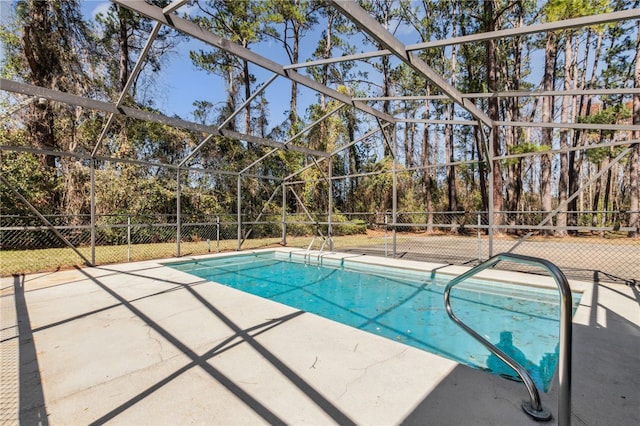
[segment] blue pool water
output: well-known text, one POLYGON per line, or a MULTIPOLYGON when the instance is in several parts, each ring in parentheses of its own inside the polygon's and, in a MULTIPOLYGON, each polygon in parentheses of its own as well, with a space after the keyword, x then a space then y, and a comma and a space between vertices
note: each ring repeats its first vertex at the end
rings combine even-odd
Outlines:
MULTIPOLYGON (((220 257, 195 261, 172 263, 167 266, 228 286, 309 312, 434 353, 465 364, 511 378, 517 378, 516 373, 455 324, 446 314, 443 294, 447 278, 411 270, 362 264, 325 259, 321 266, 281 251, 220 257)), ((505 283, 468 280, 454 287, 451 293, 451 303, 456 315, 525 366, 538 386, 547 391, 557 364, 559 324, 559 296, 557 291, 505 283)), ((574 312, 580 296, 574 295, 574 312)))

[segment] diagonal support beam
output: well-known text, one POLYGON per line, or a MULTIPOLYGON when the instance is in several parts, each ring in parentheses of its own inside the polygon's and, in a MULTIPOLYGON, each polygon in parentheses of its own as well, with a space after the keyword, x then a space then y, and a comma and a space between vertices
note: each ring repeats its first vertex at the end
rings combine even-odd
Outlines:
POLYGON ((378 121, 377 119, 378 126, 380 127, 385 145, 388 147, 389 151, 394 159, 395 160, 396 155, 395 150, 394 150, 390 140, 389 139, 389 135, 384 130, 383 122, 382 124, 379 119, 378 121))
POLYGON ((34 97, 30 97, 14 105, 6 111, 0 115, 0 121, 7 119, 12 115, 23 108, 27 107, 29 105, 34 102, 38 101, 38 98, 34 97))
MULTIPOLYGON (((391 126, 391 123, 385 123, 382 127, 370 131, 347 144, 343 146, 337 148, 331 153, 331 157, 332 157, 357 143, 358 143, 372 136, 378 132, 382 131, 385 127, 391 126)), ((289 180, 305 171, 314 166, 314 164, 309 164, 297 171, 290 174, 284 178, 285 181, 289 180)), ((321 162, 326 160, 326 158, 322 158, 317 162, 321 162)))
MULTIPOLYGON (((50 89, 0 78, 0 89, 5 91, 44 98, 55 101, 90 109, 131 117, 137 119, 202 133, 223 136, 231 139, 244 141, 272 147, 281 147, 282 143, 252 135, 248 135, 225 129, 219 130, 214 127, 196 123, 173 117, 168 117, 157 113, 124 106, 118 108, 112 103, 104 102, 50 89)), ((298 146, 290 146, 289 150, 319 157, 329 157, 329 153, 298 146)))
POLYGON ((269 152, 253 162, 238 173, 243 174, 250 169, 280 149, 288 147, 287 145, 301 135, 305 133, 310 130, 318 124, 323 121, 328 117, 344 107, 346 104, 340 104, 340 105, 317 120, 306 127, 296 134, 282 144, 283 146, 279 148, 275 148, 270 151, 269 152))
POLYGON ((341 93, 322 84, 293 70, 285 70, 283 66, 240 45, 204 29, 195 23, 173 15, 169 18, 164 14, 162 9, 158 7, 139 0, 110 0, 131 10, 200 40, 214 47, 218 48, 289 79, 309 88, 346 104, 351 105, 364 112, 389 122, 395 122, 395 117, 375 109, 363 102, 355 101, 351 96, 341 93))
POLYGON ((462 97, 462 93, 450 84, 416 55, 410 52, 405 45, 389 32, 368 13, 354 1, 350 0, 332 0, 333 5, 338 9, 353 22, 364 32, 368 34, 404 62, 417 72, 422 75, 438 87, 441 91, 483 123, 491 127, 493 124, 491 119, 472 102, 468 99, 462 97))
POLYGON ((70 248, 89 266, 93 266, 92 262, 87 259, 77 248, 56 229, 54 225, 43 216, 30 202, 1 175, 0 176, 0 181, 18 198, 45 224, 47 228, 53 232, 56 236, 70 248))
MULTIPOLYGON (((162 26, 162 23, 156 23, 134 67, 116 103, 116 108, 120 108, 126 95, 131 87, 141 68, 143 63, 149 52, 162 26)), ((99 148, 114 120, 114 114, 112 113, 109 117, 96 143, 92 152, 92 157, 96 155, 99 148)))
POLYGON ((284 190, 284 185, 279 185, 272 193, 268 200, 264 203, 262 208, 258 216, 254 219, 251 227, 244 236, 242 240, 241 246, 251 234, 253 230, 253 226, 262 219, 263 216, 266 211, 268 206, 273 200, 273 199, 280 189, 284 190))
MULTIPOLYGON (((620 162, 631 150, 631 145, 622 151, 614 159, 610 160, 609 164, 592 177, 586 182, 575 192, 569 197, 561 203, 553 210, 547 214, 547 216, 536 226, 542 226, 546 224, 558 213, 567 207, 570 202, 579 196, 583 189, 588 187, 595 182, 604 174, 608 172, 612 167, 620 162)), ((505 253, 511 253, 519 246, 531 237, 535 233, 532 231, 525 235, 505 253)))
MULTIPOLYGON (((218 131, 222 130, 227 124, 254 99, 268 87, 278 76, 276 73, 271 78, 260 87, 233 113, 221 124, 217 128, 218 131)), ((213 135, 209 135, 185 158, 180 162, 179 167, 181 167, 188 161, 208 143, 212 139, 213 135)))
POLYGON ((171 4, 167 5, 163 10, 163 14, 168 15, 174 12, 188 2, 190 0, 174 0, 171 4))
POLYGON ((314 219, 305 205, 294 189, 291 186, 289 189, 293 194, 297 201, 304 211, 306 215, 311 222, 313 222, 316 227, 316 231, 320 234, 320 236, 324 238, 324 235, 320 229, 320 225, 318 220, 314 219))
MULTIPOLYGON (((640 18, 640 8, 600 14, 520 27, 506 29, 489 32, 484 32, 463 36, 453 37, 408 45, 407 50, 412 51, 477 42, 481 42, 489 40, 527 35, 587 26, 618 22, 640 18)), ((374 51, 331 58, 304 62, 285 66, 286 69, 293 69, 366 59, 391 55, 392 51, 385 50, 374 51)))

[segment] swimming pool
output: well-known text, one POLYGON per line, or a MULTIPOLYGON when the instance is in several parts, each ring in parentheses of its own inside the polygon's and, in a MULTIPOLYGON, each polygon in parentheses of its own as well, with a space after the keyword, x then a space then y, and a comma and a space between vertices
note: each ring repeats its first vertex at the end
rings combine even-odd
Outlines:
MULTIPOLYGON (((264 252, 216 257, 194 261, 170 263, 166 265, 208 280, 231 287, 407 344, 492 373, 515 379, 517 374, 447 317, 443 297, 444 289, 448 281, 447 276, 422 271, 367 264, 341 259, 321 259, 294 255, 290 252, 269 251, 264 252)), ((526 367, 538 387, 547 391, 557 365, 559 322, 559 294, 554 290, 508 283, 468 280, 454 287, 451 294, 451 302, 456 315, 526 367)), ((580 295, 575 293, 573 307, 575 312, 580 295)))

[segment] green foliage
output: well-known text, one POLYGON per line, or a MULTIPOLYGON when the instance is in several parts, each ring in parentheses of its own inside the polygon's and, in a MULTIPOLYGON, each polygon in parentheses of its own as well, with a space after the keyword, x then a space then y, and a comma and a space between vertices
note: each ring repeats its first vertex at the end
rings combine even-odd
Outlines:
MULTIPOLYGON (((53 195, 61 190, 61 182, 54 170, 43 168, 40 158, 36 155, 30 153, 3 151, 0 166, 0 172, 7 182, 43 214, 51 214, 56 213, 56 206, 51 204, 51 199, 56 197, 53 195)), ((18 199, 14 197, 9 188, 2 188, 1 195, 2 214, 32 214, 27 206, 18 199)))
MULTIPOLYGON (((522 154, 539 152, 543 152, 552 149, 546 145, 542 145, 529 142, 522 142, 520 143, 509 147, 509 154, 515 155, 522 154)), ((512 166, 518 164, 522 161, 522 158, 512 158, 504 160, 504 165, 508 166, 512 166)))
MULTIPOLYGON (((117 100, 154 23, 150 20, 113 4, 91 24, 83 21, 77 1, 15 1, 16 20, 0 27, 0 37, 6 52, 2 77, 102 100, 117 100)), ((117 116, 98 149, 99 160, 94 161, 98 213, 105 223, 128 214, 159 218, 176 213, 176 168, 163 166, 179 164, 207 135, 117 116), (103 160, 110 155, 122 162, 103 160)), ((300 0, 228 1, 198 1, 199 13, 187 18, 224 38, 271 58, 288 57, 291 62, 329 58, 379 47, 355 34, 355 26, 323 1, 300 0), (268 52, 260 52, 269 40, 268 52)), ((495 29, 514 28, 544 19, 553 21, 620 9, 625 3, 600 0, 550 0, 542 9, 535 0, 493 2, 493 17, 476 2, 399 1, 394 2, 364 1, 360 3, 393 32, 415 29, 416 41, 429 41, 484 32, 492 25, 495 29)), ((42 212, 77 214, 88 210, 89 162, 59 155, 41 155, 3 151, 2 175, 42 212)), ((187 167, 201 167, 203 172, 185 171, 180 175, 182 214, 207 215, 236 212, 236 177, 207 172, 212 170, 237 172, 272 149, 216 135, 190 161, 187 167)), ((105 125, 108 115, 40 101, 26 107, 2 122, 1 145, 25 146, 90 155, 105 125)), ((332 182, 336 211, 386 211, 392 209, 393 159, 378 133, 333 156, 333 176, 368 174, 332 182)), ((409 66, 386 57, 371 59, 362 68, 354 61, 320 65, 298 71, 348 96, 436 95, 442 92, 409 66), (379 73, 383 73, 382 84, 371 79, 379 73)), ((194 66, 226 81, 223 103, 209 97, 193 102, 195 121, 212 126, 221 124, 257 88, 254 66, 215 47, 189 52, 194 66)), ((261 94, 226 127, 282 142, 339 104, 322 95, 304 111, 299 111, 293 86, 286 118, 278 125, 271 125, 269 95, 261 94)), ((453 153, 444 153, 444 126, 418 123, 403 135, 401 124, 394 128, 400 145, 413 147, 398 158, 408 167, 440 163, 444 157, 475 160, 481 157, 472 125, 454 130, 453 153)), ((441 76, 463 92, 487 92, 487 43, 466 43, 453 49, 450 45, 416 52, 441 76)), ((625 23, 589 29, 602 36, 603 52, 595 72, 593 88, 631 87, 635 31, 625 23)), ((537 86, 528 55, 542 53, 535 37, 512 37, 496 41, 495 59, 500 69, 493 90, 525 90, 537 86)), ((448 184, 443 168, 406 171, 397 165, 398 208, 405 211, 446 208, 448 184)), ((332 152, 352 142, 377 124, 350 104, 290 144, 332 152)), ((123 103, 152 113, 164 60, 182 39, 164 25, 123 103)), ((312 214, 327 214, 329 161, 321 161, 295 178, 307 180, 297 190, 312 214)), ((402 118, 442 120, 450 112, 451 101, 406 99, 401 102, 371 102, 371 106, 402 118)), ((282 178, 312 163, 311 157, 282 148, 250 168, 249 173, 282 178)), ((456 167, 455 189, 465 210, 482 208, 483 191, 478 164, 456 167)), ((589 116, 577 118, 581 123, 608 124, 628 122, 630 114, 621 96, 600 96, 601 109, 592 106, 589 116)), ((536 162, 513 158, 502 163, 520 178, 527 179, 522 200, 527 209, 539 207, 536 162)), ((241 197, 243 214, 256 217, 276 184, 244 177, 241 197)), ((514 100, 499 99, 500 120, 523 120, 525 113, 535 115, 538 105, 525 96, 514 100)), ((529 154, 551 149, 536 142, 535 130, 528 141, 520 134, 505 142, 510 154, 529 154)), ((586 38, 595 50, 596 42, 582 29, 573 28, 557 33, 558 42, 574 34, 576 52, 584 51, 586 38)), ((364 233, 364 224, 335 213, 336 234, 364 233)), ((583 173, 617 152, 608 148, 587 149, 583 173)), ((3 213, 20 213, 28 211, 3 187, 3 213)), ((587 144, 611 140, 615 135, 610 131, 585 131, 587 144)), ((577 57, 575 76, 588 78, 593 49, 587 58, 577 57)), ((171 235, 141 227, 139 238, 166 241, 171 235)), ((255 227, 253 237, 273 234, 278 224, 255 227)), ((290 232, 313 236, 314 225, 290 226, 290 232)), ((114 229, 105 239, 122 243, 123 233, 114 229)), ((278 208, 267 207, 267 220, 279 221, 278 208)), ((613 184, 628 185, 628 176, 613 176, 613 184)), ((488 96, 471 101, 486 111, 488 96)), ((464 109, 457 107, 452 117, 470 118, 464 109)), ((17 95, 2 102, 8 107, 23 99, 17 95)), ((167 0, 154 0, 149 2, 165 7, 167 0)), ((628 194, 626 186, 610 192, 628 194)), ((557 57, 558 68, 563 60, 561 49, 557 57)))
MULTIPOLYGON (((578 117, 578 122, 592 124, 615 124, 623 122, 631 118, 632 112, 630 109, 620 104, 616 104, 616 105, 602 109, 590 115, 578 117)), ((590 136, 591 141, 600 142, 604 139, 610 139, 614 137, 615 132, 611 130, 588 130, 587 132, 590 136)))
POLYGON ((544 12, 549 22, 550 22, 602 13, 607 13, 611 11, 610 1, 606 0, 549 0, 544 7, 544 12))
POLYGON ((366 223, 362 220, 355 220, 351 221, 347 219, 344 215, 337 213, 332 214, 333 232, 333 236, 344 236, 351 235, 366 234, 366 223))

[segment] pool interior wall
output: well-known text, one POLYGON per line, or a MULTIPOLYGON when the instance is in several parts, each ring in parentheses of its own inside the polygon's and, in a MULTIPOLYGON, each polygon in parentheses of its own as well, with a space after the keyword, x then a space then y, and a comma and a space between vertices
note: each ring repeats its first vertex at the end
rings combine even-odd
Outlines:
MULTIPOLYGON (((520 380, 515 372, 459 327, 446 314, 443 297, 444 287, 451 277, 417 270, 355 262, 351 259, 327 257, 296 252, 264 251, 168 264, 176 269, 348 325, 514 380, 520 380)), ((504 282, 471 279, 457 285, 452 292, 452 305, 460 317, 526 368, 540 390, 547 391, 555 373, 558 357, 559 299, 558 290, 504 282)), ((574 313, 580 296, 574 293, 574 313)))

